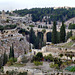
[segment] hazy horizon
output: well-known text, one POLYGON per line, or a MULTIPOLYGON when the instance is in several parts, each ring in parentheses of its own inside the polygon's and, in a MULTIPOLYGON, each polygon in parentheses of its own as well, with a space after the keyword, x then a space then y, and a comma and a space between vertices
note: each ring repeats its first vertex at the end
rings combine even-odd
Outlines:
POLYGON ((26 9, 37 8, 51 7, 62 7, 66 6, 71 7, 75 7, 75 3, 74 5, 75 1, 75 0, 60 0, 62 1, 58 0, 29 0, 31 1, 27 0, 29 1, 25 0, 0 0, 0 11, 3 10, 10 10, 23 9, 28 8, 26 9))

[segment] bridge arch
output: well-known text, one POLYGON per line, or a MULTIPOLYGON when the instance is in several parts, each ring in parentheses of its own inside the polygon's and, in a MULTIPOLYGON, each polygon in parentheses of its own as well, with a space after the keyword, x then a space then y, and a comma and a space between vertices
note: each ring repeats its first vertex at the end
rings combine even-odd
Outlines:
POLYGON ((48 32, 46 35, 47 39, 46 37, 47 41, 47 42, 51 42, 52 32, 48 32))

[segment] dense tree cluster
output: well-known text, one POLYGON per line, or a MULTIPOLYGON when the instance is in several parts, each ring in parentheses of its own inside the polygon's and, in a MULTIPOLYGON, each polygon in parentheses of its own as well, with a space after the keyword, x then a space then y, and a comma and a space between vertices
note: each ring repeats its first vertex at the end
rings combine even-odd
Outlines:
POLYGON ((17 32, 23 35, 28 35, 30 33, 28 31, 24 29, 21 29, 17 32))
POLYGON ((17 25, 8 25, 4 26, 0 25, 0 29, 1 31, 4 30, 9 29, 13 29, 17 27, 17 25))
POLYGON ((38 36, 36 36, 34 31, 32 27, 30 30, 29 36, 29 40, 31 41, 28 41, 34 45, 34 48, 39 49, 43 46, 45 45, 43 38, 44 31, 43 29, 43 32, 38 32, 37 35, 38 36))
POLYGON ((31 62, 36 61, 42 61, 43 55, 41 52, 38 52, 35 56, 34 55, 31 61, 31 62))
MULTIPOLYGON (((48 32, 46 36, 47 37, 46 41, 47 39, 47 42, 52 42, 54 44, 61 43, 67 41, 72 35, 72 31, 71 31, 66 34, 64 22, 62 22, 62 25, 60 29, 60 32, 57 31, 56 22, 54 21, 53 25, 52 32, 48 32)), ((45 45, 44 43, 45 41, 43 37, 44 37, 44 33, 47 31, 44 29, 43 28, 42 32, 39 32, 39 30, 37 35, 36 37, 34 30, 32 29, 34 28, 31 28, 29 36, 30 38, 30 44, 31 42, 34 46, 34 48, 39 49, 45 45)))
POLYGON ((17 27, 17 25, 7 25, 3 28, 6 29, 13 29, 17 27))
POLYGON ((50 54, 46 56, 44 56, 45 61, 49 61, 53 62, 54 59, 52 55, 50 54))
POLYGON ((61 42, 65 42, 67 38, 65 37, 69 37, 69 39, 72 35, 72 30, 69 34, 69 35, 66 36, 66 34, 64 22, 62 22, 62 25, 60 29, 60 32, 57 32, 56 22, 54 22, 53 25, 52 36, 51 37, 52 43, 56 44, 61 42))
MULTIPOLYGON (((64 20, 65 21, 73 17, 75 17, 75 8, 68 8, 70 9, 62 8, 55 9, 53 8, 31 8, 33 9, 29 9, 15 10, 14 12, 22 16, 23 16, 27 14, 32 14, 32 18, 34 22, 39 21, 39 20, 42 21, 42 18, 45 16, 50 16, 50 19, 48 19, 49 23, 52 23, 49 21, 63 21, 64 20)), ((46 23, 47 23, 47 22, 46 21, 46 23)))

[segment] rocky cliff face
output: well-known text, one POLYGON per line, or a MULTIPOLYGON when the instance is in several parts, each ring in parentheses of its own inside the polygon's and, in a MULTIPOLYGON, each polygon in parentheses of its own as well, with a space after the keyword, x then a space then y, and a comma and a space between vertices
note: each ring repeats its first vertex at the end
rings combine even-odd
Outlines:
POLYGON ((14 51, 15 57, 17 57, 27 52, 28 52, 29 48, 29 41, 28 43, 25 36, 21 36, 23 37, 14 37, 2 39, 0 41, 0 54, 3 54, 5 50, 8 55, 9 55, 10 49, 10 47, 12 44, 13 42, 14 47, 14 51))

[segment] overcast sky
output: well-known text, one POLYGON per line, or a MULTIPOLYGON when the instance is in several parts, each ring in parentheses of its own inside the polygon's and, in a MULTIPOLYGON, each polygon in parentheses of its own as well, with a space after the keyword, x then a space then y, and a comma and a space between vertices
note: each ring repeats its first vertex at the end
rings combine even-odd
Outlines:
POLYGON ((28 8, 29 10, 29 8, 42 7, 59 7, 66 6, 75 7, 75 0, 0 0, 0 10, 8 10, 21 9, 28 8))

